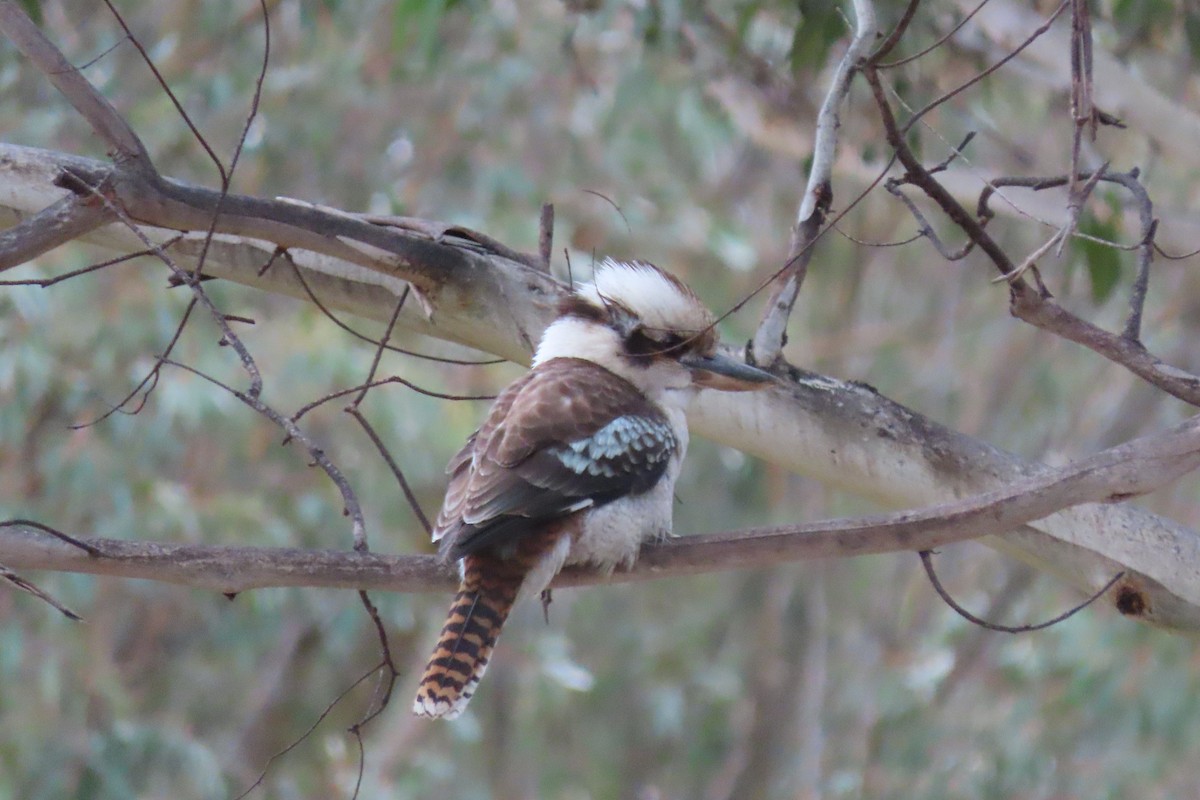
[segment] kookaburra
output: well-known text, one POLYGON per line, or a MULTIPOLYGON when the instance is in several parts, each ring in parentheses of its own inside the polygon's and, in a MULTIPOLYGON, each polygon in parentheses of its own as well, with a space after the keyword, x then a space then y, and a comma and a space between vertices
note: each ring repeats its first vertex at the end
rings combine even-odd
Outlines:
POLYGON ((672 527, 673 490, 688 443, 685 409, 698 388, 744 390, 765 387, 770 375, 718 354, 714 317, 686 285, 650 264, 607 261, 596 269, 593 282, 581 286, 563 302, 557 319, 547 328, 536 351, 532 370, 506 388, 496 399, 485 421, 448 464, 449 485, 432 534, 444 559, 459 562, 461 582, 412 707, 420 716, 454 718, 463 712, 484 673, 501 627, 518 596, 538 596, 565 564, 590 563, 607 570, 635 562, 641 542, 668 535, 672 527))

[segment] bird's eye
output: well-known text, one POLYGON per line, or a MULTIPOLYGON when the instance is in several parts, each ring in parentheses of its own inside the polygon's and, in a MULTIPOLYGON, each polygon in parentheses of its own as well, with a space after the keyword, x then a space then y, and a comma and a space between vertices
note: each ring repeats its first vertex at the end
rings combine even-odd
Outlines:
POLYGON ((661 347, 648 333, 645 329, 639 326, 630 331, 626 336, 625 341, 626 350, 632 355, 638 356, 649 355, 661 347))
POLYGON ((641 327, 637 327, 626 336, 626 348, 630 354, 646 356, 673 352, 679 350, 685 341, 683 337, 673 332, 641 327))
POLYGON ((680 349, 685 343, 685 338, 677 333, 670 333, 665 336, 663 340, 664 349, 675 351, 680 349))

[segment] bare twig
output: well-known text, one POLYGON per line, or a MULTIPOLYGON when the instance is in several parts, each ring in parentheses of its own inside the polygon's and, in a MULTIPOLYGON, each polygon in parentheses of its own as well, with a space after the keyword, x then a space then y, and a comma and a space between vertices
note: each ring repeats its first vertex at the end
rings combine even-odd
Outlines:
POLYGON ((385 343, 391 338, 400 314, 410 294, 410 287, 406 286, 396 303, 394 311, 388 323, 384 333, 376 347, 366 380, 362 385, 359 393, 350 406, 356 410, 365 399, 367 394, 374 384, 375 377, 380 361, 385 350, 385 343))
MULTIPOLYGON (((142 250, 119 256, 99 262, 49 278, 20 280, 6 280, 0 281, 0 286, 37 286, 43 288, 47 288, 61 282, 149 255, 153 255, 152 251, 142 250)), ((172 242, 167 242, 163 247, 169 247, 172 242)), ((177 241, 180 236, 171 241, 177 241)), ((0 233, 1 238, 4 233, 0 233)))
POLYGON ((1089 179, 1080 187, 1077 182, 1078 170, 1074 168, 1071 174, 1072 178, 1068 193, 1068 218, 1063 227, 1063 234, 1060 238, 1056 256, 1060 256, 1065 245, 1067 238, 1077 232, 1079 217, 1096 185, 1107 171, 1110 162, 1105 162, 1099 169, 1095 170, 1089 179))
MULTIPOLYGON (((457 359, 430 355, 392 345, 386 339, 374 339, 352 328, 330 309, 323 302, 312 289, 302 270, 289 253, 284 248, 277 248, 261 271, 265 273, 280 255, 291 266, 293 273, 311 302, 332 322, 338 327, 355 338, 373 345, 381 346, 390 351, 433 362, 458 365, 487 365, 503 363, 504 359, 457 359)), ((401 291, 405 293, 409 291, 407 284, 401 291)))
MULTIPOLYGON (((382 343, 390 339, 400 313, 408 296, 407 288, 399 299, 379 346, 376 350, 366 381, 354 401, 345 409, 362 427, 397 479, 412 510, 428 533, 433 530, 401 468, 365 416, 360 412, 359 408, 373 384, 374 377, 384 350, 382 343)), ((368 550, 365 540, 355 542, 355 549, 361 551, 368 550)), ((363 600, 369 611, 375 611, 364 593, 363 600)))
POLYGON ((101 556, 104 552, 92 542, 74 537, 43 523, 28 519, 17 518, 0 521, 0 528, 30 528, 46 534, 84 552, 90 556, 101 556))
POLYGON ((926 238, 938 253, 945 259, 950 262, 961 260, 972 250, 972 244, 970 240, 959 250, 951 251, 938 235, 924 214, 908 196, 900 189, 907 181, 903 179, 887 179, 884 185, 886 190, 902 202, 916 221, 918 225, 918 232, 916 238, 926 238))
POLYGON ((1130 309, 1123 332, 1124 338, 1136 342, 1140 341, 1142 317, 1148 287, 1150 267, 1152 263, 1155 249, 1155 238, 1158 222, 1153 215, 1153 205, 1149 194, 1141 183, 1139 170, 1134 169, 1126 173, 1108 173, 1107 178, 1124 186, 1132 194, 1139 216, 1142 237, 1138 243, 1137 270, 1129 305, 1130 309))
POLYGON ((182 314, 171 339, 162 353, 155 358, 155 364, 141 381, 122 399, 98 417, 83 423, 76 423, 69 426, 73 431, 97 425, 117 413, 135 415, 141 412, 158 384, 162 367, 175 348, 198 302, 197 298, 193 296, 182 314), (126 409, 127 405, 142 391, 142 397, 132 409, 126 409))
POLYGON ((897 23, 889 34, 869 56, 867 60, 882 68, 885 66, 880 64, 880 60, 888 55, 899 43, 915 17, 920 4, 920 0, 909 0, 908 4, 897 23))
POLYGON ((941 95, 913 114, 900 130, 905 135, 918 121, 935 108, 941 105, 995 72, 1017 56, 1050 29, 1056 20, 1073 0, 1063 0, 1060 4, 1043 23, 1036 29, 1019 45, 999 60, 954 89, 941 95))
POLYGON ((1082 603, 1042 623, 1013 626, 1002 625, 988 621, 976 616, 956 602, 942 584, 935 571, 932 562, 933 551, 923 550, 918 553, 927 576, 939 597, 954 611, 972 623, 991 631, 1014 634, 1044 630, 1069 618, 1091 605, 1111 589, 1125 575, 1124 571, 1119 572, 1099 590, 1082 603))
POLYGON ((82 617, 70 609, 30 581, 18 575, 0 562, 0 579, 16 588, 33 596, 48 604, 73 621, 82 621, 82 617))
MULTIPOLYGON (((1010 284, 1010 312, 1024 321, 1080 344, 1123 366, 1164 391, 1194 405, 1200 405, 1200 378, 1164 362, 1149 352, 1138 342, 1108 332, 1072 314, 1057 304, 1043 287, 1031 288, 1019 274, 1010 284)), ((881 116, 888 142, 906 171, 904 180, 922 190, 987 256, 1003 276, 1011 275, 1017 268, 1006 253, 985 229, 986 215, 972 216, 921 164, 906 141, 888 101, 877 69, 867 64, 863 70, 864 77, 870 86, 881 116)))
POLYGON ((363 717, 350 728, 350 732, 358 736, 365 727, 388 707, 395 684, 400 672, 394 661, 386 628, 375 605, 371 600, 366 591, 360 590, 358 595, 372 622, 380 645, 381 659, 378 669, 382 674, 383 680, 363 717))
POLYGON ((979 4, 962 18, 953 28, 931 45, 911 56, 885 63, 879 62, 879 58, 887 52, 881 48, 880 52, 871 59, 876 62, 879 69, 890 69, 907 64, 919 59, 940 47, 951 38, 985 6, 991 0, 982 0, 979 4))
POLYGON ((350 684, 326 706, 310 726, 298 737, 282 749, 270 756, 256 780, 242 792, 234 797, 233 800, 243 800, 254 790, 262 784, 275 761, 279 760, 304 742, 320 725, 333 710, 338 705, 356 688, 385 666, 381 663, 373 667, 350 684))
MULTIPOLYGON (((1084 128, 1090 129, 1090 138, 1094 141, 1096 136, 1097 118, 1092 96, 1093 91, 1092 35, 1088 0, 1071 0, 1071 89, 1070 110, 1073 126, 1069 175, 1070 179, 1068 194, 1068 217, 1065 227, 1067 237, 1075 231, 1087 197, 1087 190, 1079 188, 1077 177, 1080 171, 1080 154, 1084 128)), ((1062 244, 1067 240, 1065 235, 1060 241, 1060 255, 1062 244)), ((1104 173, 1103 168, 1096 173, 1104 173)))
POLYGON ((455 401, 485 401, 494 400, 497 395, 459 395, 437 392, 426 389, 399 376, 392 376, 387 378, 332 392, 303 406, 290 417, 296 423, 305 415, 316 408, 335 399, 360 392, 364 387, 373 388, 388 384, 400 384, 420 394, 434 398, 455 401))
POLYGON ((838 226, 832 226, 837 233, 847 240, 863 247, 878 248, 887 248, 898 247, 910 244, 924 237, 925 233, 919 230, 917 233, 904 239, 892 241, 871 241, 859 238, 847 233, 838 226))
POLYGON ((171 89, 140 41, 129 28, 123 16, 109 0, 103 0, 108 9, 124 32, 127 38, 142 57, 143 61, 151 71, 159 85, 174 106, 176 111, 217 168, 220 174, 221 184, 224 189, 228 189, 229 175, 224 165, 193 122, 180 101, 171 89))
POLYGON ((1021 263, 1015 266, 1011 272, 992 279, 992 283, 999 283, 1004 282, 1013 283, 1019 279, 1031 268, 1035 266, 1037 261, 1067 237, 1068 228, 1065 226, 1057 231, 1045 242, 1028 255, 1021 263))
POLYGON ((344 513, 351 517, 353 542, 365 541, 365 523, 362 511, 357 497, 345 476, 320 447, 290 419, 262 401, 259 397, 238 390, 192 367, 170 359, 164 359, 163 363, 185 370, 230 393, 236 398, 273 422, 285 431, 288 439, 295 439, 303 445, 315 464, 322 469, 338 489, 343 501, 344 513))
POLYGON ((1155 251, 1164 258, 1168 260, 1185 260, 1200 254, 1200 248, 1180 254, 1172 254, 1165 251, 1155 243, 1154 248, 1155 251))
POLYGON ((409 505, 427 534, 431 533, 432 527, 415 494, 401 469, 382 440, 367 419, 361 413, 356 406, 352 405, 345 410, 357 421, 367 434, 399 483, 409 505))
POLYGON ((860 62, 874 43, 878 31, 874 6, 871 0, 852 0, 857 24, 855 33, 840 61, 817 118, 812 162, 806 187, 791 234, 785 267, 774 285, 752 343, 753 358, 757 363, 770 366, 780 359, 786 340, 786 328, 813 253, 812 245, 821 230, 832 201, 832 170, 836 152, 841 106, 849 92, 851 80, 860 62))

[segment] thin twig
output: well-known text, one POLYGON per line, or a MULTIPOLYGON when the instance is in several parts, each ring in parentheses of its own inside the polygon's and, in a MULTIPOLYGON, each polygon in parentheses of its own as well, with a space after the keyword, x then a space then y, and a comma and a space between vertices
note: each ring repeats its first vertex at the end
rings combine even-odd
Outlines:
POLYGON ((141 412, 158 384, 162 366, 175 348, 198 302, 194 295, 189 301, 171 338, 163 352, 155 358, 155 364, 141 381, 121 400, 100 416, 83 423, 75 423, 68 426, 72 430, 77 430, 98 425, 115 414, 135 415, 141 412), (126 410, 126 405, 141 391, 143 396, 134 408, 126 410))
POLYGON ((1170 254, 1165 251, 1155 242, 1154 247, 1155 251, 1164 258, 1168 260, 1185 260, 1200 254, 1200 248, 1181 254, 1170 254))
POLYGON ((583 193, 592 195, 603 200, 615 210, 622 220, 626 227, 627 232, 632 236, 632 228, 628 219, 619 204, 604 194, 598 191, 590 189, 581 189, 583 193))
POLYGON ((0 562, 0 579, 8 583, 21 591, 25 592, 48 604, 72 621, 82 621, 83 618, 30 581, 18 575, 0 562))
POLYGON ((972 623, 991 631, 1015 634, 1043 630, 1064 621, 1092 604, 1110 590, 1125 575, 1125 571, 1120 571, 1101 588, 1084 602, 1045 622, 1018 626, 1008 626, 990 622, 976 616, 955 601, 941 583, 934 569, 931 557, 934 551, 923 550, 918 553, 927 576, 939 597, 954 611, 972 623))
POLYGON ((840 226, 832 226, 835 231, 844 238, 860 246, 871 248, 885 248, 898 247, 910 244, 924 237, 925 233, 921 231, 911 236, 901 240, 881 242, 865 240, 854 236, 842 230, 840 226))
POLYGON ((131 43, 141 56, 143 61, 151 71, 157 82, 173 105, 176 111, 192 133, 194 138, 201 146, 218 169, 223 187, 228 187, 228 174, 224 165, 193 122, 180 101, 171 89, 144 47, 128 26, 123 16, 112 3, 111 0, 103 0, 108 9, 131 43))
POLYGON ((83 551, 90 556, 100 557, 106 553, 103 549, 87 541, 72 536, 43 523, 29 519, 17 518, 0 521, 0 528, 30 528, 40 531, 83 551))
POLYGON ((359 393, 352 403, 352 408, 357 408, 365 399, 368 392, 372 386, 380 361, 385 350, 384 343, 391 338, 400 314, 409 296, 411 287, 406 285, 397 302, 385 330, 384 334, 380 339, 374 353, 367 377, 362 385, 359 393))
POLYGON ((329 458, 322 448, 318 447, 293 421, 262 401, 259 397, 238 390, 195 368, 171 359, 164 359, 164 363, 186 371, 230 393, 236 398, 273 422, 286 432, 288 440, 295 439, 303 445, 315 464, 322 469, 338 489, 343 501, 344 513, 351 517, 353 539, 356 543, 364 539, 365 523, 360 504, 351 486, 341 471, 329 458))
POLYGON ((234 797, 233 800, 244 800, 251 792, 262 784, 274 762, 286 755, 306 740, 320 725, 336 706, 356 688, 384 666, 380 664, 372 668, 354 681, 332 700, 305 731, 293 741, 282 749, 270 756, 256 780, 242 792, 234 797))
POLYGON ((376 607, 365 590, 361 590, 357 593, 373 624, 381 650, 381 661, 378 668, 384 675, 382 689, 378 687, 365 715, 348 730, 357 735, 374 719, 388 707, 396 681, 400 673, 394 661, 386 628, 376 607))
POLYGON ((888 55, 900 41, 915 17, 921 0, 910 0, 899 20, 890 33, 873 53, 868 56, 867 60, 882 68, 884 65, 879 64, 880 59, 888 55))
MULTIPOLYGON (((879 69, 889 69, 901 66, 917 60, 939 48, 951 38, 985 6, 991 0, 982 0, 979 4, 959 21, 951 30, 933 44, 911 56, 890 62, 876 64, 879 69)), ((883 51, 871 59, 878 62, 878 58, 887 53, 883 51)))
POLYGON ((432 391, 424 388, 400 376, 393 376, 368 383, 332 392, 318 399, 304 405, 291 416, 292 421, 297 422, 305 415, 316 408, 335 399, 360 392, 364 387, 371 388, 389 384, 400 384, 422 395, 434 398, 455 401, 490 401, 496 398, 495 394, 479 395, 459 395, 432 391))
MULTIPOLYGON (((47 288, 61 282, 106 268, 128 262, 137 258, 152 255, 152 250, 139 250, 58 275, 51 278, 19 280, 0 280, 0 286, 18 286, 29 285, 47 288)), ((164 247, 169 247, 183 237, 181 234, 170 239, 164 243, 164 247)))
POLYGON ((1073 180, 1068 192, 1068 218, 1063 227, 1063 234, 1060 238, 1056 256, 1061 256, 1062 250, 1068 237, 1077 231, 1079 217, 1088 200, 1100 179, 1105 175, 1110 162, 1105 162, 1082 186, 1078 186, 1077 182, 1073 180))
POLYGON ((1039 38, 1046 33, 1072 0, 1062 0, 1059 6, 1051 14, 1042 25, 1013 50, 996 62, 954 89, 940 96, 913 114, 910 118, 900 129, 901 134, 905 135, 918 121, 935 108, 941 105, 995 72, 1017 56, 1039 38))
POLYGON ((265 273, 272 265, 278 256, 282 256, 292 268, 293 273, 309 298, 322 314, 338 327, 353 337, 376 346, 382 343, 387 350, 429 361, 454 365, 469 365, 474 366, 504 363, 505 359, 458 359, 426 354, 392 345, 385 340, 372 338, 352 328, 329 309, 316 294, 305 277, 301 268, 284 248, 277 248, 260 272, 265 273))
MULTIPOLYGON (((381 345, 377 347, 365 382, 357 396, 346 410, 364 429, 397 479, 414 513, 427 530, 431 530, 429 523, 402 471, 390 452, 359 409, 371 386, 384 350, 382 343, 391 338, 396 322, 409 293, 407 286, 401 295, 381 340, 381 345)), ((365 538, 355 541, 355 549, 364 553, 368 548, 365 538)), ((368 610, 373 612, 374 608, 364 592, 361 597, 368 610)))
MULTIPOLYGON (((1088 0, 1071 0, 1071 83, 1070 112, 1072 119, 1072 140, 1070 160, 1066 231, 1067 236, 1075 231, 1087 197, 1086 190, 1079 190, 1077 177, 1080 171, 1080 159, 1083 129, 1090 126, 1091 140, 1096 140, 1096 112, 1092 100, 1093 78, 1091 41, 1092 35, 1088 0)), ((1066 241, 1065 235, 1060 241, 1060 256, 1062 243, 1066 241)))
POLYGON ((1066 238, 1068 228, 1065 226, 1057 231, 1045 242, 1031 253, 1009 273, 993 278, 991 282, 996 283, 1006 282, 1013 283, 1022 277, 1026 271, 1035 266, 1038 260, 1066 238))
POLYGON ((915 238, 926 238, 938 253, 945 259, 950 262, 961 260, 972 250, 970 239, 960 250, 950 251, 940 238, 923 213, 909 197, 903 193, 900 187, 906 182, 902 179, 892 178, 885 182, 885 189, 903 203, 918 224, 918 234, 915 238))
POLYGON ((408 482, 403 472, 380 437, 369 422, 361 413, 356 406, 350 406, 345 410, 357 421, 367 434, 399 483, 409 505, 428 535, 432 532, 432 525, 420 505, 415 493, 408 482))

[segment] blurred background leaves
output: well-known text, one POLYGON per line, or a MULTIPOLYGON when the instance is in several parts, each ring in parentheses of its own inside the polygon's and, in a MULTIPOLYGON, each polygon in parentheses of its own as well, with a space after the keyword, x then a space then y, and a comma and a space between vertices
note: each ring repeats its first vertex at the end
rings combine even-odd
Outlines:
MULTIPOLYGON (((933 596, 914 556, 898 555, 556 593, 548 628, 536 607, 517 610, 470 715, 450 725, 411 719, 407 699, 449 598, 376 594, 404 672, 392 707, 367 730, 363 797, 743 798, 1176 797, 1194 794, 1200 745, 1200 663, 1190 640, 1091 610, 1043 633, 1007 638, 967 626, 933 596)), ((724 312, 780 265, 804 179, 814 117, 848 28, 836 5, 753 0, 614 2, 364 0, 360 2, 271 2, 272 66, 233 189, 263 196, 284 195, 355 211, 416 215, 477 228, 513 246, 535 250, 540 204, 557 206, 555 271, 585 277, 595 255, 647 258, 684 276, 713 308, 724 312)), ((36 579, 88 619, 75 626, 26 596, 0 591, 0 798, 223 798, 237 794, 349 684, 377 661, 375 635, 352 592, 266 589, 230 599, 171 586, 45 574, 36 579)), ((145 376, 188 303, 157 264, 143 260, 42 289, 23 287, 0 291, 0 509, 76 533, 166 541, 348 548, 350 534, 335 490, 271 425, 207 382, 168 370, 143 411, 86 427, 145 376)), ((795 364, 870 384, 933 418, 1031 458, 1059 462, 1179 419, 1185 411, 1094 356, 1016 324, 976 257, 947 265, 924 243, 876 248, 912 236, 914 222, 886 193, 873 192, 822 241, 796 310, 787 354, 795 364)), ((228 155, 245 120, 262 54, 258 5, 177 0, 120 7, 213 148, 228 155)), ((1014 64, 935 112, 915 133, 928 163, 940 162, 969 129, 980 133, 963 160, 971 176, 1065 172, 1071 123, 1066 97, 1014 64)), ((54 40, 131 120, 165 174, 215 186, 216 172, 100 3, 53 0, 30 5, 54 40)), ((266 371, 266 399, 286 410, 364 379, 373 353, 304 303, 210 283, 222 309, 257 321, 237 328, 266 371)), ((678 489, 677 531, 689 533, 868 512, 862 501, 698 440, 678 489)), ((1198 106, 1196 11, 1182 2, 1096 2, 1096 39, 1182 108, 1198 106)), ((366 406, 430 512, 440 503, 443 464, 481 418, 485 404, 442 402, 393 386, 373 391, 366 406)), ((961 545, 938 558, 943 580, 970 609, 1006 622, 1045 619, 1078 599, 1053 580, 977 545, 961 545)), ((335 403, 306 417, 309 431, 346 471, 364 502, 375 549, 427 553, 424 533, 367 441, 335 403)), ((6 140, 103 158, 103 147, 52 88, 0 43, 0 135, 6 140)), ((344 732, 365 710, 371 686, 352 694, 306 742, 273 764, 260 798, 348 797, 358 775, 356 743, 344 732)), ((1058 298, 1102 324, 1119 325, 1133 255, 1081 240, 1042 270, 1058 298)), ((1147 341, 1171 362, 1198 369, 1195 260, 1156 263, 1147 311, 1147 341)), ((1162 218, 1194 217, 1200 161, 1168 163, 1135 131, 1103 133, 1096 149, 1119 170, 1139 165, 1162 218)), ((993 61, 996 44, 969 32, 890 76, 901 99, 917 108, 993 61)), ((844 118, 834 206, 843 209, 888 157, 866 92, 856 87, 844 118)), ((449 393, 491 393, 520 372, 511 365, 462 368, 388 355, 382 370, 449 393)), ((179 358, 236 385, 240 369, 209 323, 197 318, 181 340, 179 358)), ((942 37, 960 18, 955 3, 927 2, 899 53, 911 55, 942 37)), ((1036 223, 1010 213, 991 228, 1014 255, 1031 252, 1049 233, 1036 223)), ((1124 196, 1104 194, 1084 216, 1084 232, 1120 240, 1124 196)), ((1195 479, 1148 499, 1153 509, 1200 527, 1195 479)), ((5 278, 57 275, 103 256, 67 246, 5 278)), ((727 340, 745 341, 756 322, 756 303, 723 324, 727 340)), ((423 352, 465 355, 441 342, 412 340, 423 352)))

